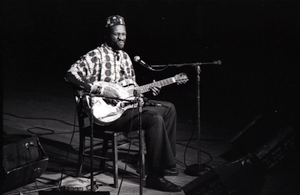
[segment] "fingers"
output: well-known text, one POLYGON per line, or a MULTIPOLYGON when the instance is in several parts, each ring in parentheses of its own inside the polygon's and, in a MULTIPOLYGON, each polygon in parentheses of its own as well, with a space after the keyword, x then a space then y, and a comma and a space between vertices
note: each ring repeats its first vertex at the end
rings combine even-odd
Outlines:
MULTIPOLYGON (((152 93, 155 97, 156 96, 160 93, 161 87, 162 86, 157 85, 159 86, 155 86, 151 87, 152 93)), ((155 80, 152 81, 155 82, 155 80)))
POLYGON ((156 96, 160 93, 155 91, 154 91, 151 93, 155 96, 156 96))
POLYGON ((160 92, 160 88, 156 87, 153 87, 152 91, 158 93, 160 92))

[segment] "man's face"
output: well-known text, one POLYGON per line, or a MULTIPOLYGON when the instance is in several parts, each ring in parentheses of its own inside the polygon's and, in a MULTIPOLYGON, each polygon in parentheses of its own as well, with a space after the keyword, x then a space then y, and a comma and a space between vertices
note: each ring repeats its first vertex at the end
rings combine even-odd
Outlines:
POLYGON ((118 25, 110 27, 110 32, 108 38, 108 42, 109 46, 110 46, 114 49, 118 50, 122 50, 124 48, 126 40, 126 27, 123 25, 118 25))

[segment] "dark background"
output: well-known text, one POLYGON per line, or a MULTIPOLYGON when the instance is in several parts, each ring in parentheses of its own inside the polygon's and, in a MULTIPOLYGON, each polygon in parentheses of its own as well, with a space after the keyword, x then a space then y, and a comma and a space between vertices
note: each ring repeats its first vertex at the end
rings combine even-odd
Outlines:
MULTIPOLYGON (((3 85, 4 89, 29 89, 43 92, 45 89, 54 91, 66 89, 66 94, 70 94, 71 89, 63 79, 66 72, 73 62, 102 43, 102 28, 104 20, 108 15, 117 14, 124 16, 127 26, 127 42, 125 50, 132 58, 137 54, 146 62, 153 65, 204 62, 209 62, 215 60, 222 60, 222 66, 212 65, 201 66, 201 122, 229 129, 240 129, 259 114, 268 110, 276 110, 281 113, 285 119, 298 126, 299 73, 300 51, 299 43, 300 25, 299 3, 295 1, 164 1, 158 3, 150 3, 150 1, 135 1, 130 1, 18 1, 3 2, 2 49, 3 85)), ((158 99, 172 101, 177 107, 179 119, 187 119, 195 122, 197 116, 196 97, 196 72, 193 66, 175 67, 170 67, 161 72, 152 72, 135 63, 135 69, 137 73, 137 80, 140 85, 149 83, 154 79, 158 80, 170 77, 181 72, 186 72, 190 80, 184 85, 173 85, 163 88, 158 99)))

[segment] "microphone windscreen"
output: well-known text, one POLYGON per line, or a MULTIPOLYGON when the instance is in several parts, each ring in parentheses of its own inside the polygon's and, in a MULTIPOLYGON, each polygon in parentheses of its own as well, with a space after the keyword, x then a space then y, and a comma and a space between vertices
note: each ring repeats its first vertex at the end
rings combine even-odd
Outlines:
POLYGON ((216 60, 218 61, 214 61, 213 64, 220 65, 222 64, 221 60, 216 60))
POLYGON ((139 62, 140 60, 140 56, 135 56, 134 59, 135 62, 139 62))

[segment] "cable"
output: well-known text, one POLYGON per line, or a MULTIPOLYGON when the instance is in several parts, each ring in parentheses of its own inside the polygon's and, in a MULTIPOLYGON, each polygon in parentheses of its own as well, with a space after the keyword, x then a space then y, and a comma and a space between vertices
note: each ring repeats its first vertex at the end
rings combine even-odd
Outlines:
MULTIPOLYGON (((184 164, 187 168, 188 167, 186 163, 186 157, 187 149, 190 148, 197 150, 198 150, 198 149, 191 146, 189 146, 190 142, 194 139, 196 138, 193 138, 194 132, 195 132, 195 128, 194 127, 191 135, 191 138, 187 140, 185 140, 189 142, 185 145, 178 142, 176 142, 176 144, 180 144, 181 145, 186 146, 184 153, 184 164)), ((202 150, 199 151, 202 152, 206 154, 210 157, 210 160, 208 162, 204 163, 201 164, 206 164, 212 161, 212 157, 209 153, 202 150)))
MULTIPOLYGON (((223 140, 219 139, 221 140, 215 139, 199 139, 202 141, 217 141, 224 142, 228 142, 228 140, 223 140)), ((190 138, 190 139, 176 140, 177 141, 186 141, 193 140, 197 140, 197 138, 190 138)))
MULTIPOLYGON (((27 131, 32 134, 35 134, 37 136, 49 135, 54 134, 62 134, 75 133, 73 132, 56 133, 55 132, 55 131, 51 129, 49 129, 42 127, 30 127, 32 128, 28 128, 27 131), (39 129, 47 131, 49 131, 49 133, 42 134, 33 132, 32 129, 39 129)), ((71 124, 67 122, 57 119, 49 118, 42 118, 26 117, 19 116, 9 113, 2 113, 13 117, 24 119, 39 120, 51 120, 60 122, 67 125, 74 126, 78 127, 79 126, 75 124, 71 124)), ((80 131, 76 131, 74 132, 78 132, 80 131)))
MULTIPOLYGON (((211 154, 203 150, 200 150, 202 152, 206 154, 210 157, 210 160, 207 162, 202 164, 206 164, 212 161, 212 157, 211 154)), ((197 148, 190 146, 187 147, 193 149, 195 150, 198 150, 197 148)), ((185 146, 187 145, 183 144, 177 142, 175 143, 181 145, 185 146)), ((185 164, 184 162, 185 166, 187 166, 186 163, 185 164)))
MULTIPOLYGON (((9 113, 3 112, 3 114, 18 118, 25 119, 29 119, 36 120, 34 119, 41 120, 50 120, 57 121, 63 123, 67 125, 74 126, 74 124, 69 123, 62 120, 50 118, 41 118, 29 117, 25 117, 19 116, 9 113)), ((77 126, 76 124, 75 126, 77 126)))
POLYGON ((228 142, 228 140, 224 140, 220 139, 221 140, 215 139, 199 139, 202 141, 210 141, 223 142, 228 142))
POLYGON ((55 133, 55 131, 53 130, 41 127, 31 127, 33 128, 28 128, 27 130, 28 132, 36 135, 37 136, 46 135, 50 135, 55 133), (39 129, 43 130, 50 131, 50 133, 41 134, 32 132, 31 129, 39 129))
MULTIPOLYGON (((73 133, 73 131, 71 132, 67 132, 57 133, 56 134, 54 130, 45 128, 43 127, 30 127, 32 128, 28 128, 27 131, 30 133, 34 134, 38 136, 48 135, 57 134, 55 135, 62 134, 66 134, 73 133), (50 133, 41 134, 33 132, 32 129, 42 129, 40 130, 50 131, 50 133)), ((76 131, 74 132, 80 132, 78 131, 80 130, 76 131)))
MULTIPOLYGON (((70 148, 71 148, 71 144, 73 140, 75 132, 76 123, 77 107, 76 105, 75 108, 74 121, 73 130, 73 134, 72 134, 68 149, 66 158, 64 164, 61 174, 61 177, 58 188, 60 188, 62 183, 63 173, 64 173, 65 165, 69 156, 70 148)), ((91 187, 93 187, 92 185, 91 187)))
POLYGON ((194 131, 194 127, 191 135, 191 138, 189 139, 184 152, 184 164, 187 168, 186 159, 186 155, 187 149, 193 137, 195 129, 194 131))

